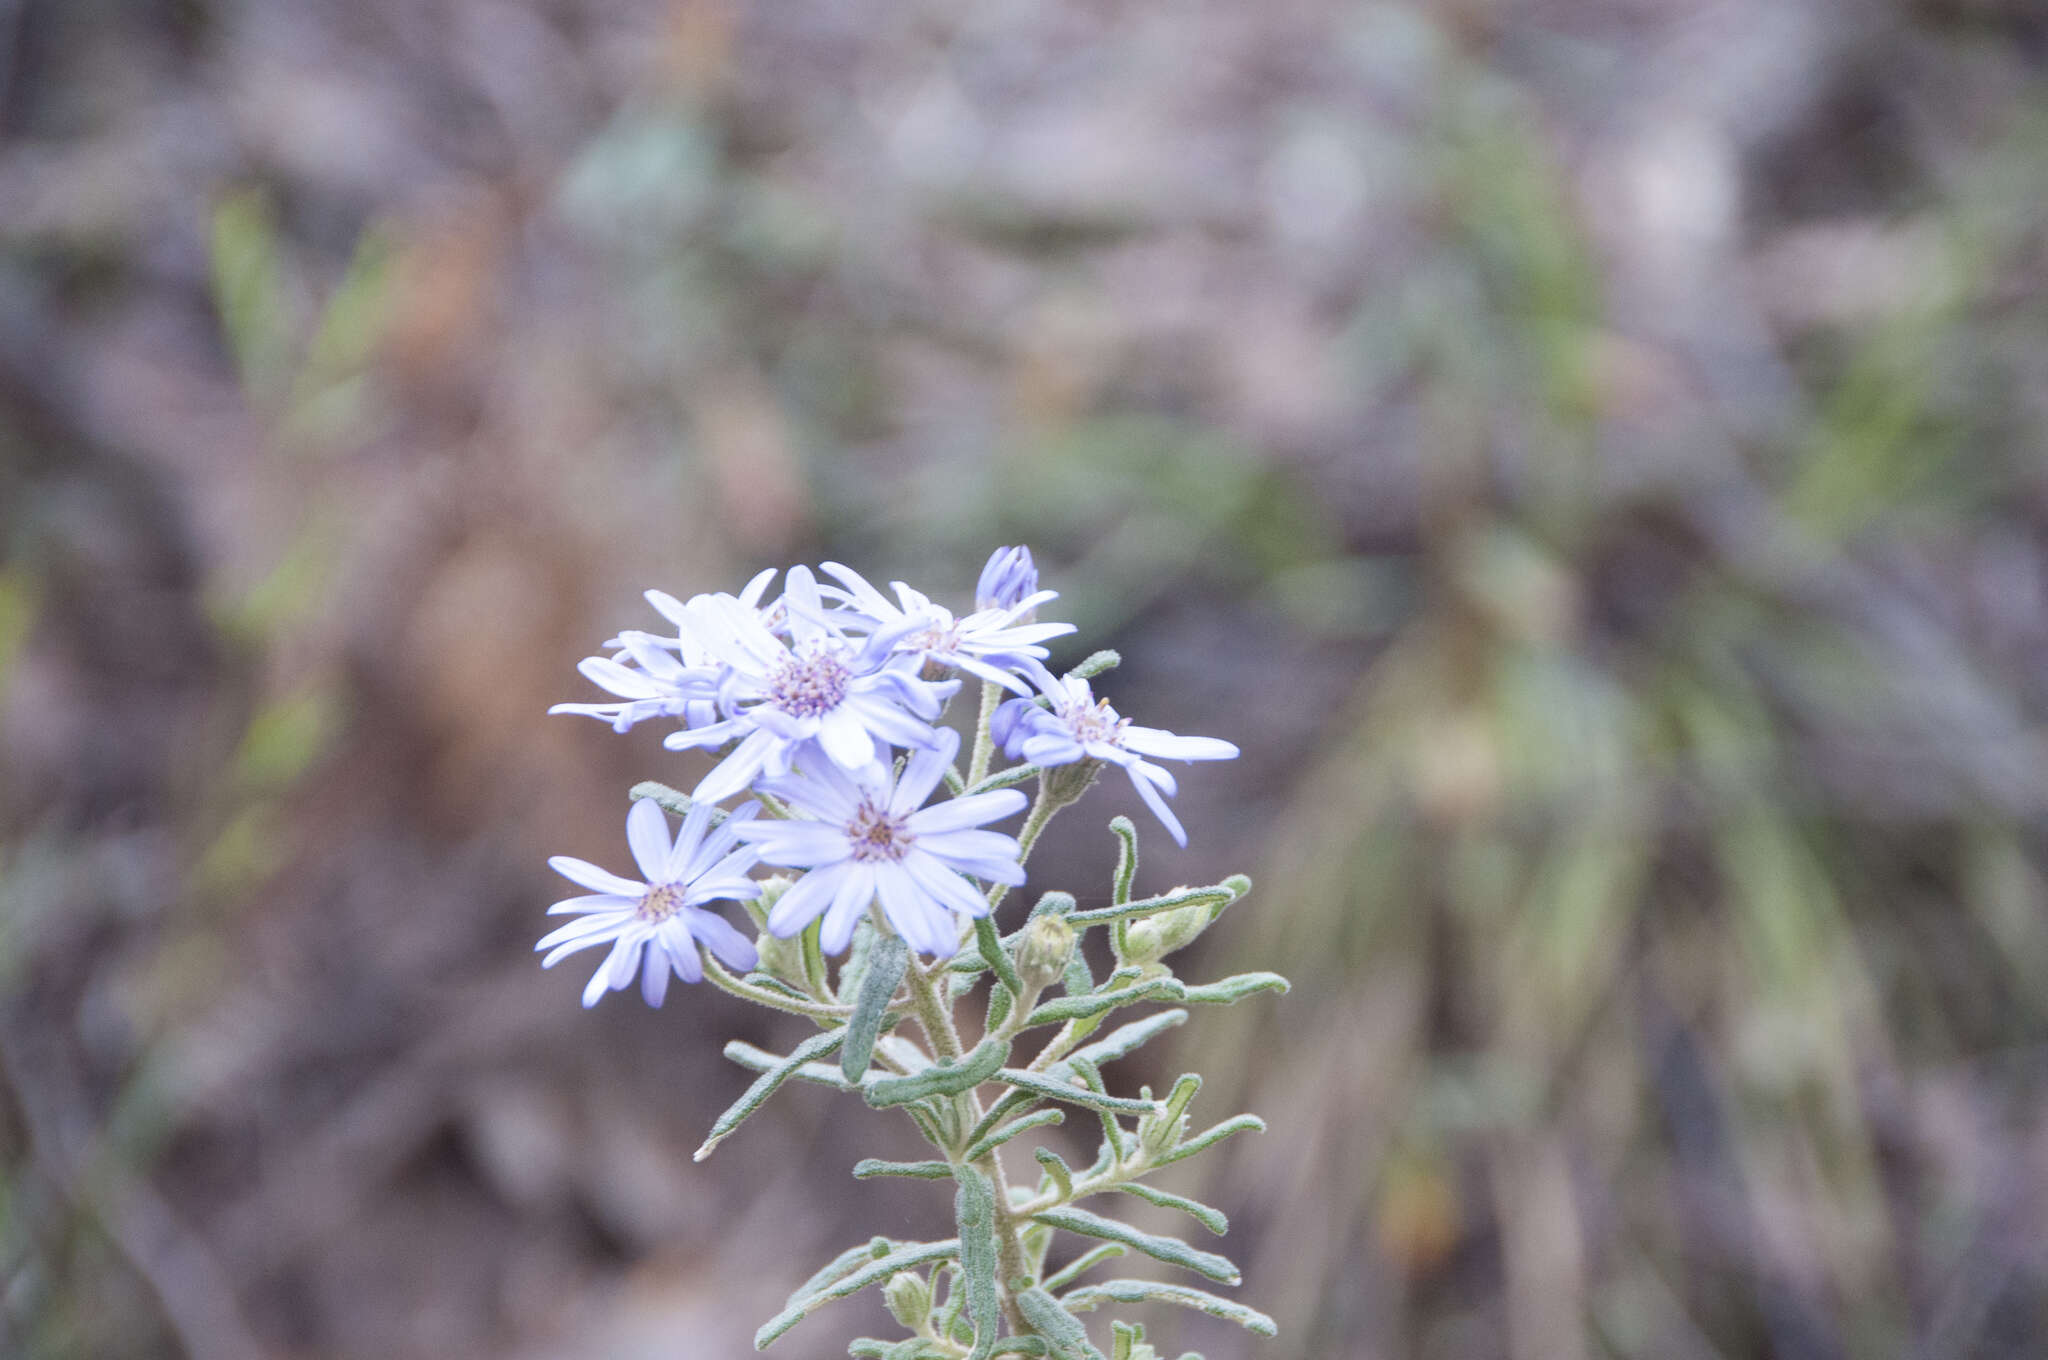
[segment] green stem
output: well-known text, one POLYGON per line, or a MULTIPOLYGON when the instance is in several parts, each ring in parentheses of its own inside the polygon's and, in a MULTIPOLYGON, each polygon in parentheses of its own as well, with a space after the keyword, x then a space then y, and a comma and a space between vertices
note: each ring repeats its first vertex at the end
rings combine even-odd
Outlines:
POLYGON ((829 1026, 843 1024, 851 1016, 853 1008, 849 1006, 805 1002, 778 992, 752 986, 726 969, 707 953, 703 958, 705 972, 714 985, 730 994, 776 1010, 803 1015, 829 1026))
POLYGON ((986 778, 993 753, 992 718, 1005 690, 992 682, 982 681, 979 711, 969 770, 965 783, 970 788, 980 783, 986 778))

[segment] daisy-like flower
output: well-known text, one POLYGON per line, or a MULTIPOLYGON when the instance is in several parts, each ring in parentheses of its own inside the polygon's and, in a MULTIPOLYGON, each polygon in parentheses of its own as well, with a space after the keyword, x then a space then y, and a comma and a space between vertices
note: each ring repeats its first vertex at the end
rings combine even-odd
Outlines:
POLYGON ((621 877, 583 860, 566 856, 551 857, 549 867, 591 893, 553 904, 548 914, 574 914, 579 918, 542 937, 535 949, 551 950, 541 965, 548 968, 578 950, 609 942, 611 950, 582 993, 583 1006, 592 1007, 607 990, 622 990, 639 974, 643 999, 655 1008, 663 1004, 671 973, 692 984, 702 978, 699 944, 732 970, 743 973, 757 966, 757 948, 740 930, 702 904, 720 899, 745 900, 760 895, 760 885, 746 876, 759 860, 753 847, 741 844, 741 835, 760 807, 748 802, 707 837, 713 807, 696 803, 671 842, 666 816, 655 802, 643 799, 635 802, 625 824, 629 846, 646 882, 621 877))
POLYGON ((1088 680, 1076 676, 1054 677, 1042 667, 1034 667, 1034 678, 1050 707, 1042 707, 1033 699, 1012 699, 1000 705, 993 716, 991 732, 1010 757, 1046 767, 1091 760, 1124 768, 1137 792, 1181 847, 1186 845, 1185 831, 1164 800, 1177 790, 1173 775, 1147 757, 1192 761, 1236 758, 1240 751, 1234 744, 1220 739, 1177 735, 1168 731, 1131 724, 1104 700, 1094 699, 1088 680))
POLYGON ((1015 673, 1022 667, 1049 655, 1042 642, 1075 631, 1073 624, 1030 622, 1038 606, 1057 598, 1056 591, 1029 591, 1004 604, 987 605, 957 620, 950 611, 901 581, 891 583, 899 600, 893 602, 851 568, 828 561, 820 569, 841 583, 844 612, 866 628, 896 635, 895 649, 939 665, 970 673, 1026 696, 1032 691, 1015 673))
POLYGON ((694 634, 722 663, 717 703, 725 719, 668 735, 664 744, 671 749, 714 747, 736 740, 738 744, 700 783, 692 797, 714 803, 742 790, 760 776, 786 774, 796 753, 813 742, 841 769, 859 769, 878 758, 877 745, 929 748, 939 739, 931 727, 959 681, 928 682, 918 677, 908 659, 897 656, 896 644, 917 622, 904 620, 860 638, 848 635, 839 617, 827 613, 812 574, 800 565, 787 572, 782 606, 789 626, 787 639, 772 631, 757 612, 729 598, 701 597, 691 603, 694 634))
POLYGON ((1023 810, 1027 799, 1017 790, 999 790, 922 807, 958 751, 958 733, 943 729, 934 747, 913 753, 899 779, 881 762, 849 772, 807 750, 797 754, 796 773, 761 781, 760 788, 787 802, 804 819, 747 823, 738 832, 770 864, 808 870, 777 900, 768 917, 768 931, 783 938, 794 935, 823 913, 822 946, 830 954, 844 950, 868 905, 878 900, 888 923, 915 949, 929 955, 951 954, 958 945, 960 918, 987 915, 988 899, 963 873, 994 883, 1017 885, 1025 879, 1015 838, 979 827, 1023 810))
POLYGON ((622 734, 638 721, 659 717, 678 717, 689 727, 701 727, 717 720, 716 701, 722 671, 711 650, 693 632, 691 619, 704 611, 699 601, 716 598, 755 612, 769 627, 782 617, 779 599, 763 607, 760 602, 776 572, 772 568, 755 576, 737 597, 701 595, 686 603, 658 589, 643 592, 648 603, 678 628, 674 637, 630 629, 605 642, 614 655, 585 658, 577 668, 588 680, 621 699, 619 703, 565 703, 551 706, 549 714, 568 713, 600 718, 622 734))

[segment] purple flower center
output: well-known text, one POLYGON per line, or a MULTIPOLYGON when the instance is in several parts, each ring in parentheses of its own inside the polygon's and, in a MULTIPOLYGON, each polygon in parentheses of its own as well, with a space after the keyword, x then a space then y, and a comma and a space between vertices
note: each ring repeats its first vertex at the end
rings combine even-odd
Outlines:
POLYGON ((864 799, 846 828, 852 859, 859 862, 893 862, 901 860, 911 846, 914 839, 907 829, 905 819, 896 816, 864 799))
POLYGON ((837 654, 826 651, 789 659, 780 666, 770 680, 769 693, 771 702, 782 711, 797 717, 818 717, 835 709, 844 699, 851 676, 849 670, 837 654))
POLYGON ((1106 700, 1100 700, 1091 706, 1077 705, 1064 709, 1061 716, 1069 726, 1076 740, 1084 743, 1099 742, 1113 746, 1120 746, 1124 728, 1128 725, 1128 720, 1119 716, 1106 700))
POLYGON ((673 917, 683 906, 683 893, 679 884, 664 884, 652 887, 639 903, 635 912, 638 919, 649 924, 658 924, 673 917))

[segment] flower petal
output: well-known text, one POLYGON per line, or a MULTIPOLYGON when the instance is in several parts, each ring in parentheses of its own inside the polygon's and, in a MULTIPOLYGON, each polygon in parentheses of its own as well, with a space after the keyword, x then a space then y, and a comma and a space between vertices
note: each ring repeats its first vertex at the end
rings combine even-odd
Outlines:
POLYGON ((753 970, 758 964, 758 954, 754 942, 723 917, 713 912, 700 910, 687 910, 674 919, 686 922, 689 933, 704 945, 721 962, 734 971, 743 973, 753 970))
POLYGON ((1214 738, 1178 735, 1164 730, 1131 725, 1122 732, 1121 743, 1127 749, 1149 757, 1177 759, 1187 761, 1229 759, 1240 755, 1239 748, 1230 742, 1214 738))
POLYGON ((568 856, 553 856, 548 862, 551 869, 592 892, 625 896, 637 901, 649 891, 648 885, 623 878, 586 861, 568 856))
POLYGON ((831 904, 844 871, 842 866, 836 864, 806 873, 780 897, 769 912, 768 931, 780 938, 788 938, 800 932, 831 904))
POLYGON ((1014 789, 1003 789, 975 795, 956 797, 912 813, 907 819, 908 829, 914 834, 922 836, 974 827, 1012 815, 1023 810, 1029 801, 1023 793, 1014 789))
POLYGON ((832 904, 826 914, 821 935, 821 946, 827 954, 838 954, 846 948, 860 919, 875 896, 874 870, 866 865, 850 863, 839 871, 832 904))
POLYGON ((897 816, 905 816, 921 806, 935 789, 957 754, 960 739, 958 733, 949 728, 939 730, 937 744, 932 748, 913 752, 889 800, 889 810, 897 816))
POLYGON ((668 874, 672 846, 666 816, 659 804, 650 799, 639 799, 634 802, 626 822, 627 840, 635 861, 650 886, 672 882, 668 874))

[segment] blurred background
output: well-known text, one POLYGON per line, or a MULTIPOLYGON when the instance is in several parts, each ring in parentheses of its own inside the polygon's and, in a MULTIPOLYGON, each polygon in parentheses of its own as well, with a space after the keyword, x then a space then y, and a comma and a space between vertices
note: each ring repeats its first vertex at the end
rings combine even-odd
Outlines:
MULTIPOLYGON (((785 1050, 804 1032, 703 989, 577 1008, 584 969, 536 967, 554 852, 622 865, 626 787, 694 772, 657 742, 543 710, 594 694, 572 667, 617 627, 653 625, 638 591, 734 589, 760 566, 835 558, 963 604, 992 546, 1028 542, 1080 638, 1127 658, 1103 686, 1138 721, 1237 741, 1244 758, 1185 778, 1186 852, 1147 828, 1146 889, 1249 870, 1258 884, 1183 971, 1283 970, 1295 992, 1206 1016, 1116 1075, 1131 1084, 1202 1066, 1201 1123, 1251 1107, 1274 1127, 1167 1179, 1230 1210, 1246 1298, 1280 1320, 1266 1344, 1185 1314, 1152 1318, 1163 1347, 1222 1360, 2029 1357, 2048 1344, 2048 14, 2036 0, 987 0, 865 5, 806 0, 0 0, 0 1354, 40 1360, 732 1356, 816 1263, 874 1233, 943 1235, 947 1196, 846 1178, 858 1156, 914 1156, 907 1126, 792 1090, 706 1164, 687 1156, 747 1076, 718 1055, 730 1036, 785 1050)), ((1034 880, 1106 893, 1120 781, 1054 827, 1034 880)), ((871 1299, 806 1322, 776 1352, 808 1360, 889 1325, 871 1299)))

